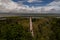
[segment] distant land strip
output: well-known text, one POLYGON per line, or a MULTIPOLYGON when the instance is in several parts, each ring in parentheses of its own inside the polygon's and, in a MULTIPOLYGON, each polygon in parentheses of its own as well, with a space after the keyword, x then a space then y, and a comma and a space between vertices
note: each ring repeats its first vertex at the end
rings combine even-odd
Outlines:
POLYGON ((29 16, 36 17, 45 17, 49 16, 60 17, 60 13, 0 13, 0 17, 4 17, 15 16, 27 17, 31 17, 29 16))

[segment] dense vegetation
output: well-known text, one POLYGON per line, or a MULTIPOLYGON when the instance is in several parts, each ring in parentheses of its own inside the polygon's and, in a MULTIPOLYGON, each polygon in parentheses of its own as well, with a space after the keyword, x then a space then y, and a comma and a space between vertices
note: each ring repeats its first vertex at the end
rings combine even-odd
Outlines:
POLYGON ((6 19, 2 20, 0 20, 0 40, 60 40, 60 18, 57 18, 53 17, 53 18, 51 17, 47 17, 35 19, 35 18, 32 19, 33 25, 34 37, 32 37, 32 36, 29 29, 29 18, 25 18, 15 17, 7 17, 6 19))

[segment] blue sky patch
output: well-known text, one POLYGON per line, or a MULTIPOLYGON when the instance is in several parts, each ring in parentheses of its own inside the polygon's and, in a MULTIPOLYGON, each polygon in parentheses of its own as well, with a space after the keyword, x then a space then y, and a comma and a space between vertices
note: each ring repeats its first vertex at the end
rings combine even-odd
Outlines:
POLYGON ((15 2, 23 1, 23 4, 26 5, 31 6, 29 7, 34 6, 44 6, 48 4, 53 1, 55 0, 42 0, 42 2, 34 2, 30 3, 26 0, 11 0, 15 2))

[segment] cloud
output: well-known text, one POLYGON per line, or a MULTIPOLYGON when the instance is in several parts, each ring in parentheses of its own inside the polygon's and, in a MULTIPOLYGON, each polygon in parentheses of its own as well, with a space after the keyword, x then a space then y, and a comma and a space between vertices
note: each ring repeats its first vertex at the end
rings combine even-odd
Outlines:
MULTIPOLYGON (((7 9, 14 9, 18 7, 18 4, 14 2, 11 0, 4 0, 6 1, 3 0, 1 1, 2 5, 3 6, 7 9)), ((21 4, 20 6, 22 6, 21 4)))
POLYGON ((0 12, 21 12, 25 13, 26 12, 28 13, 33 12, 31 13, 35 12, 33 13, 40 12, 36 10, 38 10, 37 6, 36 8, 32 6, 33 7, 26 6, 28 5, 23 5, 22 3, 20 4, 14 2, 10 0, 1 0, 0 3, 0 12))
POLYGON ((29 3, 36 2, 42 2, 42 0, 28 0, 29 3))
MULTIPOLYGON (((19 5, 18 3, 11 1, 13 0, 1 0, 0 3, 0 12, 11 12, 18 13, 22 12, 23 13, 60 13, 60 1, 58 0, 59 1, 56 0, 50 3, 45 6, 33 7, 35 6, 30 7, 26 5, 25 5, 21 2, 19 5)), ((38 2, 39 1, 43 1, 41 0, 28 0, 28 2, 31 2, 29 3, 37 1, 38 2)))
POLYGON ((1 0, 0 3, 0 10, 6 10, 4 11, 9 10, 9 11, 16 8, 18 6, 14 4, 16 3, 14 3, 10 0, 1 0), (13 8, 13 6, 14 6, 14 7, 13 8))
MULTIPOLYGON (((49 11, 49 12, 60 13, 60 0, 56 0, 52 2, 47 5, 49 8, 48 7, 49 11), (51 8, 51 9, 50 10, 50 8, 51 8), (53 10, 52 11, 52 9, 53 9, 53 10)), ((47 8, 46 7, 46 9, 47 9, 47 8)))
POLYGON ((18 4, 14 2, 11 0, 1 0, 0 3, 0 11, 1 11, 5 12, 3 11, 9 12, 9 11, 18 9, 23 7, 23 5, 22 4, 18 4))

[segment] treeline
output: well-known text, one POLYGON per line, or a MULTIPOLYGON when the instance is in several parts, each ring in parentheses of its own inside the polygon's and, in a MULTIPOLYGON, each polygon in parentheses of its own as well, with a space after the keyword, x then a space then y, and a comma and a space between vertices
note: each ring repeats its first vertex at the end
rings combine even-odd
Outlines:
POLYGON ((56 18, 52 17, 54 18, 50 17, 47 17, 35 19, 36 18, 32 19, 33 25, 34 36, 33 38, 29 29, 29 18, 25 18, 13 17, 8 17, 10 18, 6 18, 5 20, 0 20, 0 40, 60 40, 60 18, 56 18))

